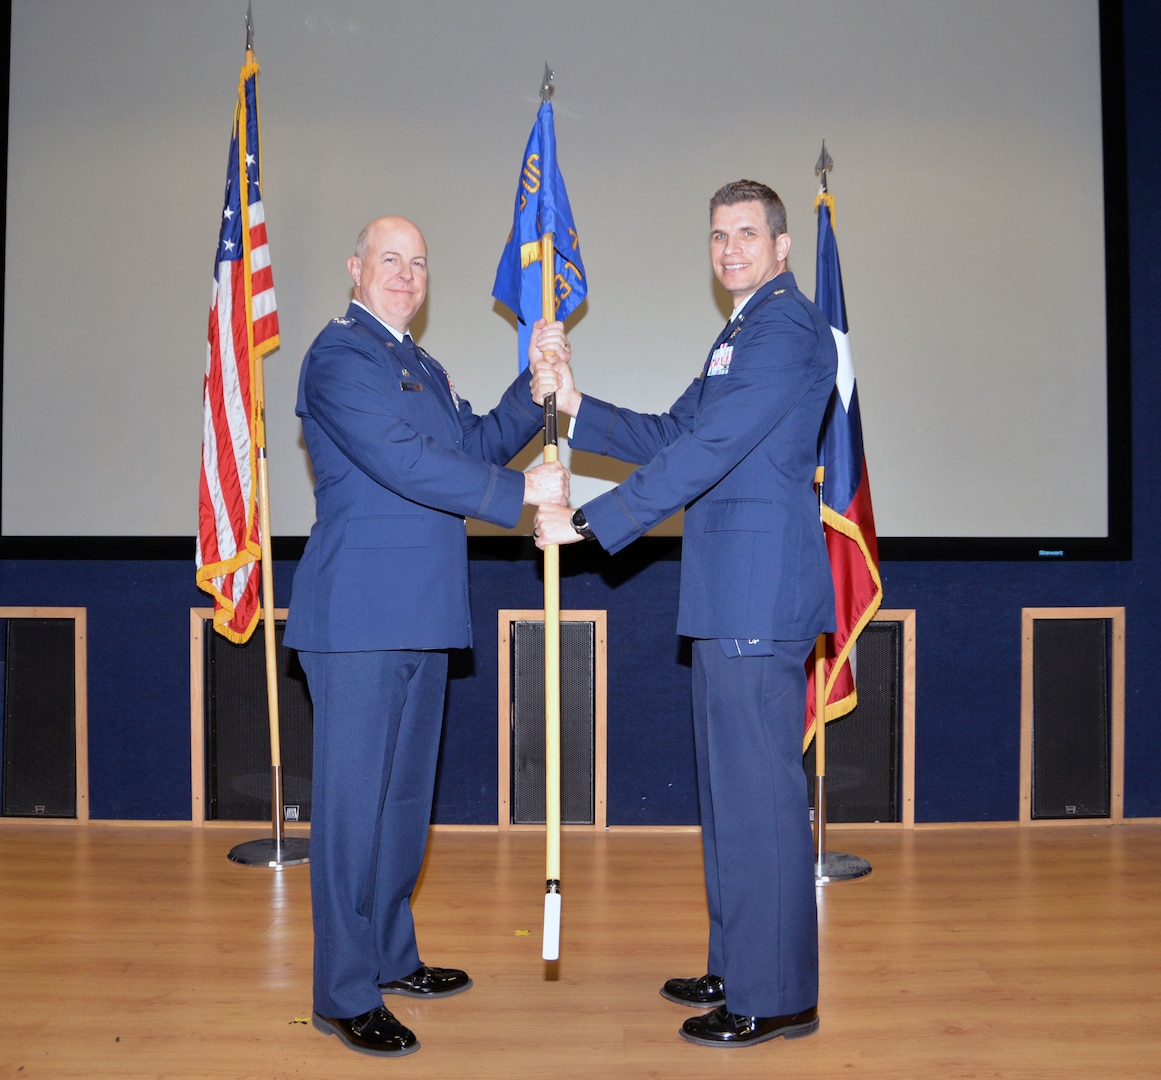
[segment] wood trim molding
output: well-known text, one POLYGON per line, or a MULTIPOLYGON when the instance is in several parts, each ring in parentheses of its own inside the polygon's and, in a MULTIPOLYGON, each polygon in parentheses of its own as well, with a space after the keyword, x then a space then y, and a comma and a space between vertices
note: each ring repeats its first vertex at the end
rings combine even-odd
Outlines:
POLYGON ((1103 822, 1124 823, 1125 613, 1125 607, 1071 607, 1067 608, 1022 608, 1020 775, 1019 821, 1021 825, 1044 826, 1091 826, 1103 822), (1112 623, 1110 686, 1110 813, 1108 818, 1078 818, 1074 820, 1032 819, 1033 651, 1034 622, 1041 619, 1105 619, 1112 623))
MULTIPOLYGON (((511 783, 511 626, 514 621, 544 621, 544 609, 499 609, 498 614, 498 826, 500 831, 543 830, 544 826, 512 824, 510 799, 511 783)), ((606 830, 607 820, 607 612, 603 610, 560 610, 561 622, 589 622, 594 624, 594 821, 592 825, 562 825, 562 830, 585 831, 606 830)))
MULTIPOLYGON (((246 825, 252 827, 274 827, 270 821, 236 822, 221 823, 205 819, 205 768, 204 636, 207 624, 212 624, 213 608, 190 608, 190 699, 191 823, 196 827, 227 825, 231 826, 246 825)), ((285 608, 274 608, 275 620, 285 620, 289 610, 285 608)), ((264 621, 264 612, 259 612, 259 626, 264 621)))
POLYGON ((916 718, 915 699, 916 671, 916 613, 914 609, 879 609, 872 621, 901 623, 903 643, 902 672, 902 736, 901 819, 899 825, 907 830, 915 827, 915 722, 916 718))
POLYGON ((71 619, 74 624, 74 701, 76 814, 74 819, 28 817, 0 818, 25 824, 73 822, 80 825, 89 823, 88 723, 87 700, 87 607, 0 607, 0 619, 34 618, 39 619, 71 619))

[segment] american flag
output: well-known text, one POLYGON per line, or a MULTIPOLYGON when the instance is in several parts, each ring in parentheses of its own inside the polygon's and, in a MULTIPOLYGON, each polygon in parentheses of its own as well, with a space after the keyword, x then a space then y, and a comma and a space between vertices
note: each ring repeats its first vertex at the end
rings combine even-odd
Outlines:
MULTIPOLYGON (((858 701, 850 659, 857 638, 880 606, 883 594, 869 481, 863 445, 860 410, 850 344, 840 264, 833 225, 834 198, 825 192, 817 198, 818 234, 816 273, 816 303, 829 320, 837 348, 839 361, 835 387, 826 412, 819 441, 818 463, 824 467, 821 514, 835 588, 837 632, 826 635, 824 722, 829 722, 853 710, 858 701)), ((808 684, 803 748, 814 738, 816 698, 813 658, 808 664, 808 684)))
POLYGON ((259 119, 257 80, 259 69, 252 51, 248 51, 240 76, 227 169, 225 196, 217 251, 208 329, 196 571, 197 586, 214 597, 214 627, 228 639, 240 643, 247 641, 258 621, 261 547, 257 503, 257 454, 264 445, 261 387, 255 384, 256 361, 279 346, 279 330, 261 190, 259 119))

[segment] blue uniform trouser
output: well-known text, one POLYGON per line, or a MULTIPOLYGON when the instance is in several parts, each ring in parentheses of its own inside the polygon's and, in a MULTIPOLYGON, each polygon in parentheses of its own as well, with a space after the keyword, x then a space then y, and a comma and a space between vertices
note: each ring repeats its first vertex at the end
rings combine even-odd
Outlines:
POLYGON ((723 976, 729 1012, 767 1017, 803 1011, 818 1004, 818 941, 812 837, 802 753, 807 658, 815 642, 811 641, 775 642, 772 656, 726 656, 718 640, 693 641, 693 709, 705 875, 710 921, 708 972, 723 976))
POLYGON ((449 659, 445 652, 383 651, 352 653, 299 653, 311 693, 314 715, 310 866, 314 936, 314 1009, 324 1017, 355 1017, 383 1004, 378 984, 408 975, 421 965, 409 902, 424 859, 430 820, 449 659))

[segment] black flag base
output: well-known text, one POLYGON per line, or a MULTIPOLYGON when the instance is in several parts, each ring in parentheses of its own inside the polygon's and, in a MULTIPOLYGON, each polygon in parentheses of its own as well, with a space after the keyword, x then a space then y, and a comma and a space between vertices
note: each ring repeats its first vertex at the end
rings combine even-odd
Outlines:
POLYGON ((229 851, 228 858, 232 861, 242 865, 267 867, 276 869, 309 863, 309 838, 283 838, 280 842, 271 837, 239 844, 229 851))
MULTIPOLYGON (((280 813, 284 804, 282 769, 280 763, 271 767, 272 815, 272 837, 251 841, 236 846, 227 853, 230 860, 243 865, 280 869, 309 862, 309 838, 286 838, 280 813)), ((273 655, 272 648, 268 655, 273 655)))
POLYGON ((832 881, 852 880, 865 876, 871 872, 871 866, 866 860, 854 855, 826 851, 826 778, 823 773, 815 776, 815 803, 813 810, 815 829, 815 884, 826 884, 832 881))
POLYGON ((849 880, 865 876, 871 872, 871 865, 865 860, 855 855, 835 852, 824 852, 816 864, 816 884, 824 884, 834 881, 849 880))

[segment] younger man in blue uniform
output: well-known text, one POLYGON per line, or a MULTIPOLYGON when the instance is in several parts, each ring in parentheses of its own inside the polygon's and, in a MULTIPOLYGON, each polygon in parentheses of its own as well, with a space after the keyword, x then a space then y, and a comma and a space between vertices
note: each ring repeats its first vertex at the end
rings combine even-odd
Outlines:
POLYGON ((813 482, 819 431, 836 376, 837 352, 827 319, 797 288, 786 264, 791 243, 783 203, 768 186, 744 180, 721 187, 710 202, 710 254, 714 274, 736 303, 730 321, 714 343, 699 375, 667 413, 647 416, 578 393, 564 363, 557 409, 572 416, 571 446, 640 464, 626 481, 575 510, 544 504, 536 514, 539 547, 594 538, 612 554, 679 509, 685 508, 678 632, 693 639, 693 712, 710 933, 706 976, 666 981, 662 996, 687 1005, 718 1008, 684 1022, 680 1035, 703 1045, 732 1046, 811 1034, 818 1026, 817 920, 812 845, 802 750, 806 662, 818 634, 835 627, 833 587, 813 482))

